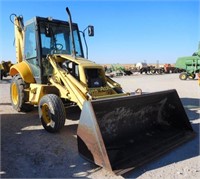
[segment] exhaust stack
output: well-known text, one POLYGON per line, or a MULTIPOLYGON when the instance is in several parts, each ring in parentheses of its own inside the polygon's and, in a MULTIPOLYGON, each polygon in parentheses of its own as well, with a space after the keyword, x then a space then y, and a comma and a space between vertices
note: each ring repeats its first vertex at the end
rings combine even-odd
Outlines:
POLYGON ((75 45, 73 32, 72 25, 72 19, 70 11, 68 7, 67 6, 66 11, 69 17, 69 21, 70 33, 72 44, 72 52, 71 52, 73 57, 76 58, 76 50, 75 45))

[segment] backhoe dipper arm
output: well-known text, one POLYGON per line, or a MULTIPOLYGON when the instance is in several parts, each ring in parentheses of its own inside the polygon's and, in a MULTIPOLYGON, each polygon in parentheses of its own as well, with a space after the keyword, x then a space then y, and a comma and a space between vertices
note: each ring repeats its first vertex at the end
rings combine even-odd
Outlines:
POLYGON ((24 27, 23 18, 22 16, 18 16, 15 14, 11 14, 10 17, 11 22, 14 24, 15 38, 16 55, 17 61, 18 63, 22 62, 23 58, 23 45, 24 31, 24 27), (11 18, 13 15, 14 17, 14 23, 11 18))

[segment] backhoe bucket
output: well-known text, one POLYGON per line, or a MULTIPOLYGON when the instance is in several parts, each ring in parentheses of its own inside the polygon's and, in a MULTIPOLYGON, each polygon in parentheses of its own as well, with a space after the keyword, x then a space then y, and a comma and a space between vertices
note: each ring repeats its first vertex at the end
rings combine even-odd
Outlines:
POLYGON ((184 142, 185 142, 195 136, 195 134, 176 91, 177 90, 168 90, 170 91, 165 91, 141 95, 117 98, 95 101, 91 102, 87 101, 84 103, 80 119, 77 133, 78 139, 78 148, 79 152, 83 157, 108 170, 112 171, 117 174, 123 174, 161 155, 184 142))

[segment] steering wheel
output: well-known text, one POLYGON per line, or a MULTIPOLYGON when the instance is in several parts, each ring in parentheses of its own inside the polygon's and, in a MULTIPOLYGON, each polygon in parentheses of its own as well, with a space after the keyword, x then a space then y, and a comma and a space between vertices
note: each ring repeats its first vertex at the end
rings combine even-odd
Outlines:
POLYGON ((60 53, 60 51, 63 49, 63 45, 59 43, 55 43, 53 47, 51 47, 51 54, 55 54, 60 53))
POLYGON ((63 45, 59 43, 56 43, 55 46, 55 50, 62 50, 63 49, 63 45))

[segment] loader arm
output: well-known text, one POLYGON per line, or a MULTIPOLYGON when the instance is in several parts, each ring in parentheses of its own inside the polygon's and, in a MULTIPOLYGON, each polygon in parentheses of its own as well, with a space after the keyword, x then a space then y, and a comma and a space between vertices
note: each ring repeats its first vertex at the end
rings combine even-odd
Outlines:
POLYGON ((63 98, 67 99, 73 102, 77 103, 81 110, 82 109, 84 101, 88 100, 87 99, 88 92, 86 87, 85 87, 79 82, 69 73, 68 73, 56 64, 55 58, 52 56, 48 56, 50 62, 54 69, 54 74, 49 80, 52 85, 56 86, 60 93, 60 97, 63 98))

